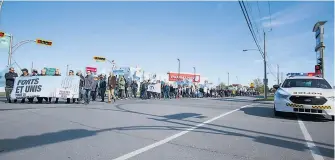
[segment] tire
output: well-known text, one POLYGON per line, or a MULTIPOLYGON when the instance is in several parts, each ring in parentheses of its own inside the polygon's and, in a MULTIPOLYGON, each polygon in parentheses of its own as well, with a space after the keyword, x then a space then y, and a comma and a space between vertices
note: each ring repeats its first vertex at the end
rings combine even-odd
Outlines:
POLYGON ((275 117, 279 117, 282 116, 282 115, 280 111, 276 111, 275 104, 274 106, 274 110, 273 108, 274 115, 275 117))

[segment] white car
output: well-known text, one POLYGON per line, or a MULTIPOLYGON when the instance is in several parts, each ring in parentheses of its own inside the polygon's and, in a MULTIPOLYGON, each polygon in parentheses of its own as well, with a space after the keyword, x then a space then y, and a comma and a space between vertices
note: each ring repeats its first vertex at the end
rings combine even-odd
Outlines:
POLYGON ((319 77, 303 76, 297 76, 295 77, 290 77, 285 80, 281 85, 275 85, 273 86, 276 90, 274 98, 274 112, 275 116, 279 116, 286 112, 295 113, 311 114, 318 115, 322 115, 326 117, 331 117, 334 121, 334 109, 335 111, 334 104, 335 102, 334 97, 335 91, 328 82, 324 79, 319 77))

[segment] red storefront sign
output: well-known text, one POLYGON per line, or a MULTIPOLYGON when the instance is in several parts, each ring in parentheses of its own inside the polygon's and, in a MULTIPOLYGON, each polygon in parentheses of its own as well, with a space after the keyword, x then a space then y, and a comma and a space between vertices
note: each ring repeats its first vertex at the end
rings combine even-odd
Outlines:
MULTIPOLYGON (((200 75, 198 74, 190 74, 180 73, 179 76, 179 81, 181 81, 185 79, 188 79, 193 81, 194 82, 200 82, 200 75), (195 81, 194 79, 195 77, 195 81)), ((178 81, 178 73, 172 72, 167 73, 169 74, 169 81, 178 81)))
POLYGON ((97 72, 97 68, 93 67, 86 67, 86 71, 97 72))

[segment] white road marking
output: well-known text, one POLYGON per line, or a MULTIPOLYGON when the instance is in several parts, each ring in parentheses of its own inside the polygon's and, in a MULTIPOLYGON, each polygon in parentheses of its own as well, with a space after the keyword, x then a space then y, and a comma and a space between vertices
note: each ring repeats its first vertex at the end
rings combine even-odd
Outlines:
POLYGON ((246 105, 239 108, 222 114, 206 121, 199 124, 193 127, 187 129, 176 134, 159 141, 144 147, 129 153, 114 159, 112 160, 126 160, 142 153, 147 151, 164 144, 185 134, 200 127, 204 125, 212 122, 223 117, 239 110, 246 107, 251 106, 254 104, 249 104, 251 105, 246 105))
POLYGON ((311 152, 312 156, 313 156, 314 160, 324 160, 324 159, 321 155, 319 150, 315 144, 313 142, 312 138, 306 128, 303 122, 299 119, 298 118, 298 122, 301 130, 303 134, 307 144, 307 146, 311 152))

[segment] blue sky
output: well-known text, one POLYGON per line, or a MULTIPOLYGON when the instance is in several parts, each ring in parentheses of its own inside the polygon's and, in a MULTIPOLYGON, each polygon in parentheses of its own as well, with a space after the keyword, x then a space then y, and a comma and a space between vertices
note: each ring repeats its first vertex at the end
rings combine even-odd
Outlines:
MULTIPOLYGON (((33 43, 24 45, 14 53, 14 58, 21 67, 30 68, 32 61, 34 62, 34 68, 53 67, 60 68, 64 74, 68 63, 73 70, 82 69, 86 66, 95 66, 99 68, 105 68, 111 65, 107 63, 97 63, 91 58, 95 56, 103 56, 116 61, 119 66, 134 66, 138 65, 146 71, 156 73, 165 73, 169 71, 177 71, 178 64, 176 59, 181 58, 181 72, 193 72, 194 65, 198 73, 216 83, 220 81, 227 83, 227 72, 230 72, 230 83, 241 83, 246 85, 256 78, 263 78, 263 64, 259 53, 255 51, 244 52, 241 50, 256 48, 237 1, 235 2, 5 2, 1 14, 0 30, 13 34, 15 43, 21 40, 40 38, 53 41, 53 47, 37 45, 33 43)), ((267 32, 272 27, 272 31, 267 33, 267 50, 271 71, 268 75, 270 85, 275 84, 276 64, 280 65, 280 72, 313 72, 316 61, 314 33, 312 31, 314 24, 319 20, 327 20, 325 27, 326 36, 325 41, 326 49, 325 53, 326 79, 333 84, 334 78, 334 2, 270 2, 271 14, 271 24, 269 19, 268 2, 246 2, 247 8, 252 19, 257 26, 261 42, 263 27, 267 32)), ((0 49, 0 68, 7 66, 7 50, 0 49)))

